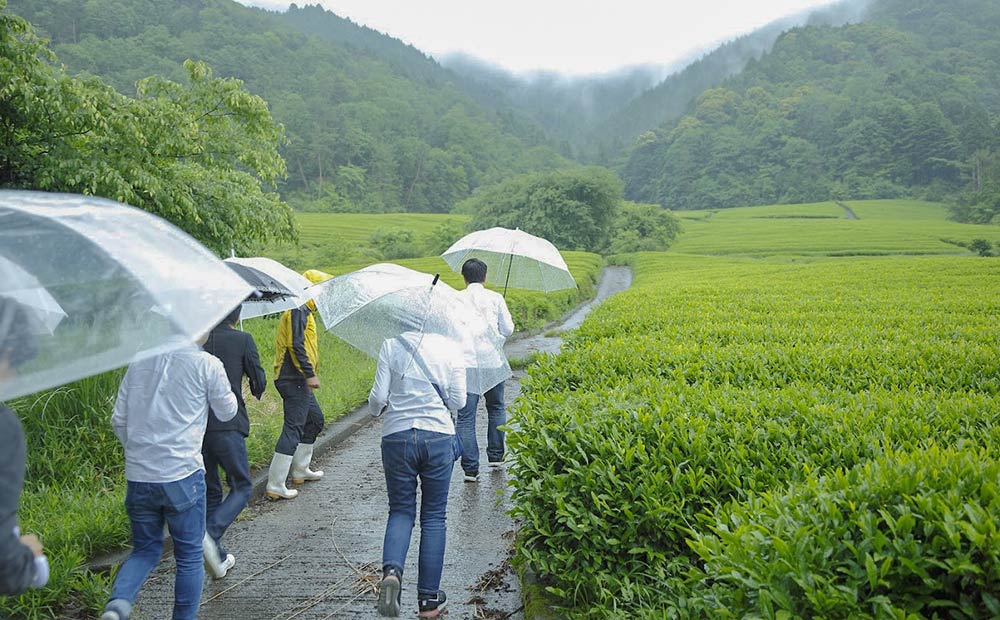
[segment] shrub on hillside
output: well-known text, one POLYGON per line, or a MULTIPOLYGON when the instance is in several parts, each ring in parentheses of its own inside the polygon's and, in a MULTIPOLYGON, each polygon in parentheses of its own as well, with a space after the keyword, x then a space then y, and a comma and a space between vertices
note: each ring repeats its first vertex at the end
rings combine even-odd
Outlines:
POLYGON ((933 450, 891 456, 822 478, 811 478, 786 492, 762 495, 723 511, 711 522, 711 533, 695 535, 692 546, 705 564, 696 574, 695 598, 704 605, 705 618, 780 618, 785 617, 875 619, 927 618, 995 618, 1000 616, 1000 536, 994 518, 1000 511, 1000 463, 976 451, 933 450))

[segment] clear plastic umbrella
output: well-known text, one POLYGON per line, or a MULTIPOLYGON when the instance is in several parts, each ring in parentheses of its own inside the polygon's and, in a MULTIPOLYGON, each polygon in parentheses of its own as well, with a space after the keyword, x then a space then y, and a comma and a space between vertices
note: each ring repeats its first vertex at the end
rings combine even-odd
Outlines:
POLYGON ((277 286, 271 290, 265 284, 264 288, 256 287, 266 295, 247 299, 241 309, 241 319, 247 319, 281 312, 299 307, 311 299, 308 289, 314 285, 307 278, 276 261, 265 257, 252 257, 246 258, 232 257, 224 260, 238 269, 251 270, 263 279, 271 279, 279 286, 292 292, 292 296, 281 294, 277 286))
POLYGON ((405 333, 434 334, 438 350, 445 341, 463 360, 467 375, 467 391, 481 394, 510 377, 512 373, 503 352, 503 339, 493 326, 482 320, 471 300, 434 276, 392 264, 378 264, 334 278, 315 287, 315 303, 327 330, 373 358, 377 358, 384 342, 405 333))
POLYGON ((31 192, 0 191, 0 269, 4 269, 0 282, 0 401, 90 376, 189 343, 206 333, 254 290, 207 249, 176 227, 149 213, 111 201, 85 196, 31 192))
POLYGON ((504 292, 510 287, 547 292, 578 287, 558 249, 549 241, 522 231, 497 227, 471 233, 460 239, 441 255, 453 271, 460 272, 465 261, 477 257, 487 265, 487 282, 504 287, 504 292))

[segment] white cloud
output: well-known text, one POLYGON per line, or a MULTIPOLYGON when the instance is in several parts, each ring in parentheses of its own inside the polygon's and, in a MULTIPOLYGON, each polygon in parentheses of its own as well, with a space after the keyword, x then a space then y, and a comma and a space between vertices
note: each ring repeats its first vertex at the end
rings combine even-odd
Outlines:
MULTIPOLYGON (((783 16, 830 3, 830 0, 619 0, 613 2, 589 0, 507 0, 503 2, 476 0, 300 0, 299 4, 317 2, 341 16, 394 36, 436 56, 458 51, 471 54, 516 71, 546 69, 572 73, 598 73, 633 64, 667 64, 690 52, 750 31, 783 16)), ((245 4, 274 9, 288 8, 289 0, 239 0, 245 4)))

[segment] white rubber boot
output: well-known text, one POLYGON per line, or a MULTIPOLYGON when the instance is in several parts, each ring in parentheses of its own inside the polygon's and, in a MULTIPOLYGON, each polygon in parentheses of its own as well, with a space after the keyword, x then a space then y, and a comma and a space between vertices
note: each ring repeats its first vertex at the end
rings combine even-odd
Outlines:
POLYGON ((293 457, 279 453, 275 453, 270 464, 266 494, 268 498, 273 500, 284 499, 293 499, 298 495, 298 491, 293 489, 288 489, 285 484, 292 461, 293 457))
POLYGON ((292 459, 291 471, 290 475, 293 483, 297 484, 301 484, 308 481, 318 481, 322 479, 324 475, 324 471, 313 471, 309 469, 314 450, 314 444, 306 444, 300 443, 297 447, 294 455, 292 459))

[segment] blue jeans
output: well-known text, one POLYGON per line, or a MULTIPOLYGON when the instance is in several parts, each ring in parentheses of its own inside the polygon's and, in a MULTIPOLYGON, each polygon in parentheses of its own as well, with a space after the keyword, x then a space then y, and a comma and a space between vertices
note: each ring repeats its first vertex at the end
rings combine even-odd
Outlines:
POLYGON ((314 443, 318 435, 323 429, 325 420, 320 407, 312 389, 307 386, 305 380, 285 379, 275 380, 275 385, 283 401, 284 426, 276 444, 275 452, 290 456, 294 455, 296 449, 299 443, 310 444, 314 443))
MULTIPOLYGON (((476 433, 476 416, 480 395, 468 393, 466 406, 457 412, 456 431, 461 441, 463 449, 461 464, 466 473, 476 475, 479 470, 479 448, 476 433)), ((490 462, 502 462, 505 452, 505 434, 497 428, 506 424, 506 412, 504 400, 504 383, 502 382, 484 393, 488 417, 487 440, 487 457, 490 462)))
POLYGON ((205 434, 202 450, 206 472, 205 477, 207 502, 206 511, 206 531, 218 546, 223 559, 227 553, 221 543, 221 539, 227 529, 249 502, 252 490, 252 480, 250 475, 245 437, 238 431, 212 431, 205 434), (219 467, 225 472, 229 493, 224 499, 219 467))
POLYGON ((385 534, 383 552, 383 565, 397 568, 402 574, 416 516, 417 481, 419 477, 421 489, 420 526, 421 531, 420 540, 417 589, 419 594, 435 595, 440 587, 446 540, 446 509, 453 467, 456 456, 455 436, 418 429, 410 429, 383 437, 381 447, 389 504, 389 514, 385 534))
POLYGON ((199 471, 181 480, 167 483, 148 483, 128 481, 125 504, 131 525, 133 550, 118 572, 113 585, 111 599, 124 599, 130 603, 134 602, 142 585, 160 560, 163 546, 163 527, 165 521, 173 540, 176 569, 173 620, 196 620, 198 611, 204 578, 202 543, 205 531, 205 485, 204 472, 199 471))

